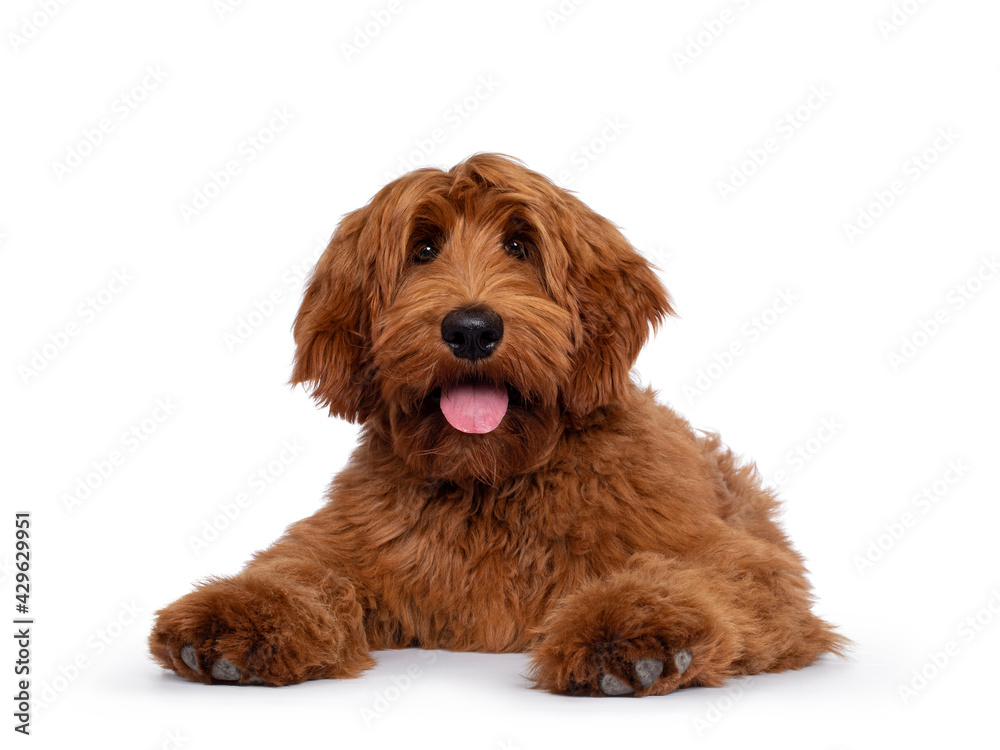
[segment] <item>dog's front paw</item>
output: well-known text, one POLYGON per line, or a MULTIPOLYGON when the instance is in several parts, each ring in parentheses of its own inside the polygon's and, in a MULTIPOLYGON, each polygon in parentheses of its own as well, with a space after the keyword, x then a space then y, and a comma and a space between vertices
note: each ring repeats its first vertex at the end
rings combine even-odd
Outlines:
POLYGON ((241 573, 236 578, 217 580, 206 584, 159 611, 150 639, 150 650, 161 665, 188 679, 209 684, 261 684, 277 686, 318 678, 354 676, 372 663, 365 644, 351 643, 350 620, 360 619, 360 608, 354 600, 352 589, 340 599, 330 599, 330 590, 314 590, 241 573))
POLYGON ((730 675, 739 649, 724 621, 713 609, 713 598, 699 595, 679 577, 667 583, 667 576, 644 568, 641 560, 607 579, 590 582, 557 603, 541 627, 538 640, 531 653, 533 678, 538 687, 557 693, 595 696, 662 695, 688 685, 717 685, 730 675))
POLYGON ((551 630, 533 652, 534 678, 538 686, 554 692, 575 695, 606 696, 642 696, 668 693, 680 686, 684 676, 691 668, 695 658, 691 649, 681 644, 675 646, 658 636, 634 632, 629 639, 621 629, 590 632, 584 627, 572 635, 558 630, 551 630))

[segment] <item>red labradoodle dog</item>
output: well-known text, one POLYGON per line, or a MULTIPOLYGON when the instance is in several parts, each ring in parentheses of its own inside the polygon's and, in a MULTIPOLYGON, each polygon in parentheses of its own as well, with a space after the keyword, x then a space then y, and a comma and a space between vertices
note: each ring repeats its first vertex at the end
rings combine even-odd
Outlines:
POLYGON ((649 333, 671 310, 667 294, 651 268, 612 224, 546 178, 501 155, 480 154, 447 171, 414 170, 383 188, 368 205, 345 216, 313 273, 293 329, 297 347, 292 382, 309 384, 316 399, 336 415, 363 424, 360 444, 331 487, 327 505, 294 526, 232 578, 213 579, 159 612, 149 645, 159 664, 193 681, 281 686, 309 679, 355 677, 374 663, 371 651, 403 647, 531 654, 533 682, 551 692, 590 695, 660 695, 690 685, 715 686, 732 676, 804 667, 825 652, 841 653, 848 642, 810 611, 811 595, 803 562, 773 518, 779 505, 751 466, 741 464, 716 436, 698 434, 685 420, 630 380, 630 370, 649 333))

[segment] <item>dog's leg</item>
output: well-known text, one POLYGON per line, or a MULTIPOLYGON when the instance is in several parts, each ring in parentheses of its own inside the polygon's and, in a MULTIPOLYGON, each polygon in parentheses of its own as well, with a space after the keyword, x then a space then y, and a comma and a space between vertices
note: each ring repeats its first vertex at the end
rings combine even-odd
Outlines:
POLYGON ((323 677, 354 677, 373 664, 363 626, 363 612, 354 587, 348 579, 334 572, 308 548, 286 540, 266 551, 235 576, 210 581, 158 612, 149 646, 158 663, 191 680, 212 684, 252 684, 283 685, 323 677))
POLYGON ((706 546, 697 559, 680 559, 647 552, 633 556, 624 569, 601 580, 593 580, 555 604, 542 626, 540 639, 532 651, 533 677, 538 686, 552 692, 589 695, 659 695, 690 685, 714 686, 735 675, 798 668, 812 662, 823 652, 842 653, 848 642, 810 611, 811 597, 801 564, 795 557, 771 545, 742 536, 737 546, 724 539, 706 546))

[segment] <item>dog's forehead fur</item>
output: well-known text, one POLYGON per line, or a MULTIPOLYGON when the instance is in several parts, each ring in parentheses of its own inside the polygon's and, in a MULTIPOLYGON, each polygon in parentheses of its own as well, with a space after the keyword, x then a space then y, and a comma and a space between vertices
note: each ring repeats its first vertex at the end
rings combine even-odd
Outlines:
POLYGON ((505 237, 515 232, 527 236, 540 251, 537 261, 548 293, 561 304, 567 305, 566 274, 570 259, 566 246, 550 228, 556 226, 559 215, 573 210, 579 201, 543 177, 511 159, 494 154, 479 154, 447 171, 429 168, 412 171, 385 186, 371 201, 372 216, 367 228, 370 241, 364 244, 373 254, 368 260, 382 288, 380 302, 392 297, 415 241, 432 238, 446 243, 454 255, 464 252, 466 260, 490 261, 480 252, 488 245, 498 246, 505 237))

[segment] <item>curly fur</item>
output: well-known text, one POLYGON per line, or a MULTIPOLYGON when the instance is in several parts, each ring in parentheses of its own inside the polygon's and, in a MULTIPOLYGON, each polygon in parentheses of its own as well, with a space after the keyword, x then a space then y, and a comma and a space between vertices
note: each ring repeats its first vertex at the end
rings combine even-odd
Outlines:
POLYGON ((598 676, 613 673, 643 696, 690 685, 717 685, 734 675, 803 667, 825 652, 842 653, 848 642, 809 610, 812 599, 803 563, 775 522, 776 497, 713 436, 701 434, 630 380, 630 370, 651 329, 671 312, 669 297, 651 268, 612 224, 547 179, 504 156, 480 153, 448 171, 419 169, 387 185, 365 206, 344 217, 311 278, 293 329, 297 349, 291 382, 305 384, 330 413, 363 424, 361 440, 345 470, 334 479, 325 508, 290 527, 283 537, 231 578, 212 580, 159 612, 149 645, 159 664, 195 681, 216 682, 209 665, 223 657, 239 669, 240 681, 282 685, 317 677, 353 677, 372 664, 371 650, 412 646, 490 652, 529 651, 535 686, 559 693, 599 695, 598 676), (448 425, 435 398, 440 388, 470 377, 505 385, 512 397, 501 426, 488 434, 465 434, 448 425), (441 339, 441 321, 451 310, 485 304, 504 319, 504 335, 493 356, 472 362, 458 358, 441 339), (662 659, 667 667, 652 685, 642 686, 629 665, 647 656, 662 659), (416 263, 413 248, 431 242, 440 250, 432 263, 416 263), (681 676, 670 658, 682 648, 692 652, 692 665, 681 676), (504 251, 513 237, 526 249, 522 259, 504 251), (195 668, 178 657, 184 647, 195 649, 195 668))

